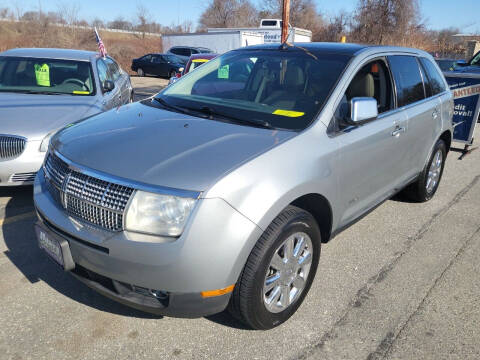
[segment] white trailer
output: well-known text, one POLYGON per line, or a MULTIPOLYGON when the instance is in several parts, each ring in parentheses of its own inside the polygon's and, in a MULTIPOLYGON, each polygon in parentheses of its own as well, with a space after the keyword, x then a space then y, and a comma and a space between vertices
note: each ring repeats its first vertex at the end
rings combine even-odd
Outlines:
POLYGON ((264 44, 264 35, 254 32, 242 30, 238 30, 230 31, 230 29, 220 29, 224 31, 197 33, 167 34, 162 36, 163 47, 163 51, 168 51, 171 47, 176 46, 205 47, 210 49, 214 52, 219 54, 242 47, 261 44, 264 44))
MULTIPOLYGON (((210 33, 232 31, 232 32, 239 31, 247 31, 252 33, 261 34, 264 38, 264 43, 277 43, 281 42, 281 31, 282 21, 279 19, 262 19, 259 28, 208 28, 206 32, 210 33)), ((287 41, 291 43, 296 42, 311 42, 312 32, 308 30, 290 26, 289 24, 289 33, 287 41)))

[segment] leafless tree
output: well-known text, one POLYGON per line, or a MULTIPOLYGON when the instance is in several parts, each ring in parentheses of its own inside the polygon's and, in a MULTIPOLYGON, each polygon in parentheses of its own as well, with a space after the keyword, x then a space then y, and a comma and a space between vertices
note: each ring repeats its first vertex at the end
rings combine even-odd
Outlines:
POLYGON ((147 31, 148 24, 150 20, 148 15, 149 13, 146 7, 141 3, 137 3, 137 9, 136 13, 137 19, 137 27, 138 31, 142 32, 142 38, 145 38, 145 34, 148 30, 147 31))
POLYGON ((211 2, 202 14, 199 21, 200 29, 204 29, 210 27, 246 27, 258 25, 258 13, 256 9, 250 1, 251 0, 212 0, 211 2))
POLYGON ((418 0, 359 0, 357 8, 354 15, 353 21, 352 36, 356 41, 368 43, 381 44, 391 44, 409 46, 417 45, 424 38, 424 27, 421 18, 418 0))

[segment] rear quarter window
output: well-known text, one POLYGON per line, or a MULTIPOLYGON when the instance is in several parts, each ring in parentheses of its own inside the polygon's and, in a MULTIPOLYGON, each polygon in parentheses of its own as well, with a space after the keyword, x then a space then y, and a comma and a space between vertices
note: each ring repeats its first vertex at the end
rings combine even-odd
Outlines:
POLYGON ((420 61, 427 75, 429 85, 431 89, 433 95, 439 94, 446 90, 445 82, 443 76, 436 67, 429 59, 425 58, 420 58, 420 61))
POLYGON ((388 59, 395 81, 397 92, 398 107, 401 107, 424 99, 425 97, 424 87, 419 66, 415 57, 412 56, 396 55, 394 56, 389 56, 388 59))

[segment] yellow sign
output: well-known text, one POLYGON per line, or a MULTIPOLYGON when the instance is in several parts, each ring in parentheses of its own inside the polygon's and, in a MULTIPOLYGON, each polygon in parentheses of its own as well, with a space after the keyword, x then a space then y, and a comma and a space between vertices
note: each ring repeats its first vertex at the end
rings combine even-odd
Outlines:
POLYGON ((34 67, 37 85, 40 86, 45 86, 50 87, 50 81, 49 68, 48 64, 44 63, 43 65, 35 64, 34 67))
POLYGON ((202 63, 207 62, 210 60, 206 59, 193 59, 192 62, 197 63, 202 63))
POLYGON ((80 91, 76 90, 72 92, 74 93, 73 94, 87 95, 91 93, 88 91, 80 91))
POLYGON ((285 110, 278 109, 273 112, 274 115, 277 115, 289 117, 299 117, 304 115, 306 113, 302 112, 293 111, 285 110))

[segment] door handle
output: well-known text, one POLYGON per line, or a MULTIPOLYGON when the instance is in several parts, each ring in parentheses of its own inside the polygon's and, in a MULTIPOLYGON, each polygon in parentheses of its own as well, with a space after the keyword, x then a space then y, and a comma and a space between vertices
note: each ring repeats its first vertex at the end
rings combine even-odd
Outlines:
POLYGON ((438 115, 438 112, 436 108, 432 113, 432 117, 433 119, 437 119, 438 115))
POLYGON ((397 137, 402 133, 404 133, 406 131, 405 127, 403 127, 397 126, 393 132, 391 134, 392 136, 397 137))

